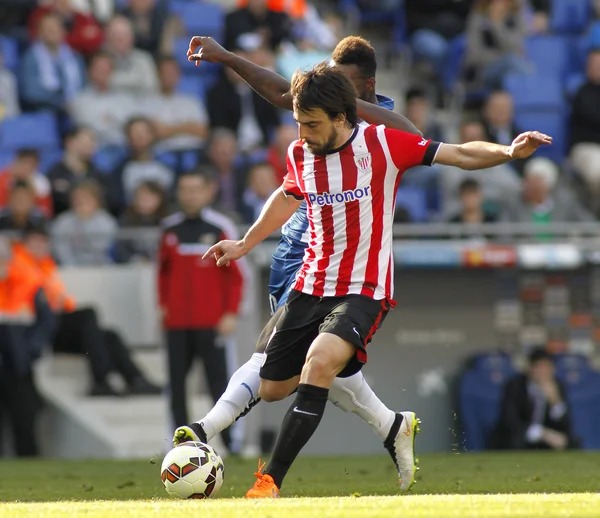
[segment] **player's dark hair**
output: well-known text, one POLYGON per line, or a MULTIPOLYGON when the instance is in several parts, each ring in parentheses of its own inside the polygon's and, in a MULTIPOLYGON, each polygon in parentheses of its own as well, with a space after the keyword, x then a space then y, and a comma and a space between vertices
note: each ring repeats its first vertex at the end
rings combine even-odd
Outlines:
POLYGON ((294 106, 299 110, 305 112, 319 108, 323 110, 332 121, 343 114, 352 127, 356 127, 358 119, 356 105, 356 98, 357 94, 353 84, 346 75, 325 63, 320 63, 311 70, 307 71, 296 71, 291 82, 291 90, 294 106))
POLYGON ((17 159, 21 159, 26 158, 33 159, 39 162, 40 156, 39 158, 39 153, 36 149, 32 148, 22 148, 17 151, 16 155, 17 159))
POLYGON ((359 36, 348 36, 339 42, 332 54, 332 60, 339 65, 355 65, 360 71, 362 76, 367 79, 375 77, 377 68, 376 53, 369 41, 359 36))
POLYGON ((476 192, 480 190, 480 185, 478 181, 472 178, 467 178, 460 183, 459 188, 459 194, 461 195, 472 192, 476 192))

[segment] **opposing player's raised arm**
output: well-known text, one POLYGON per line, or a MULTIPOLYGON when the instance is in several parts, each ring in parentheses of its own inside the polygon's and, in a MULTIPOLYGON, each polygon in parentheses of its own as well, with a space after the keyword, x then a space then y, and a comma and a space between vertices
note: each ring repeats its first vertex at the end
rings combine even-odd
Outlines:
POLYGON ((273 105, 286 110, 292 110, 292 97, 290 93, 290 83, 284 77, 251 62, 225 49, 213 39, 209 37, 195 36, 191 39, 187 53, 189 61, 195 61, 197 66, 202 61, 224 64, 240 75, 248 84, 255 91, 273 105))
POLYGON ((381 125, 415 135, 422 136, 422 132, 407 118, 390 110, 383 108, 371 103, 357 99, 357 108, 358 116, 370 124, 381 125))
POLYGON ((204 258, 214 255, 218 266, 228 266, 231 261, 239 259, 248 253, 258 244, 263 241, 282 226, 293 214, 299 207, 302 201, 294 196, 289 195, 284 192, 284 187, 279 187, 270 197, 265 204, 258 219, 250 228, 242 240, 236 241, 221 241, 213 246, 204 254, 204 258))
POLYGON ((524 132, 516 137, 510 146, 499 145, 487 142, 471 142, 459 145, 441 144, 435 157, 435 163, 455 166, 467 170, 473 170, 489 168, 517 159, 524 159, 530 157, 541 145, 551 145, 552 137, 536 131, 524 132))

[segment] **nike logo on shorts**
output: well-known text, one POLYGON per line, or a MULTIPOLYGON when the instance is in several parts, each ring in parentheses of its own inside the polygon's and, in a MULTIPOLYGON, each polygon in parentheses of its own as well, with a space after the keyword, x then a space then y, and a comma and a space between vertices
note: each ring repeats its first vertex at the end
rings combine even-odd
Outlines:
POLYGON ((314 416, 318 416, 319 414, 309 412, 298 409, 298 407, 294 407, 293 411, 295 412, 304 414, 314 416))

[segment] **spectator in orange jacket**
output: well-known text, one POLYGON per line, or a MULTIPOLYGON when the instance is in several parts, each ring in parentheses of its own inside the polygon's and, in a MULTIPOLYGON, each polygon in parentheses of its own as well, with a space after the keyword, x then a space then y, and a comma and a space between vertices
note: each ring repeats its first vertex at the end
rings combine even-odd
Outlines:
POLYGON ((50 342, 53 331, 54 318, 43 294, 40 277, 26 268, 13 258, 10 243, 5 237, 0 238, 0 417, 8 417, 12 430, 15 453, 19 456, 35 456, 39 453, 36 430, 36 420, 40 407, 40 399, 34 384, 33 371, 34 362, 40 355, 43 347, 50 342))
POLYGON ((148 381, 132 360, 129 353, 120 336, 114 331, 100 328, 95 310, 91 308, 79 308, 74 298, 69 295, 59 275, 57 266, 50 254, 50 244, 46 229, 42 227, 26 229, 23 244, 14 244, 14 254, 21 267, 39 276, 51 309, 57 316, 57 329, 53 341, 54 352, 85 353, 89 360, 93 379, 90 395, 116 395, 117 393, 107 381, 109 371, 117 371, 124 379, 128 388, 128 394, 135 395, 159 394, 161 389, 148 381))
POLYGON ((57 14, 64 24, 67 34, 66 41, 70 47, 85 56, 88 56, 100 49, 104 38, 102 28, 96 19, 90 14, 75 10, 71 4, 71 0, 54 0, 50 5, 40 6, 32 13, 28 21, 28 27, 31 40, 36 39, 38 24, 45 14, 52 12, 57 14))

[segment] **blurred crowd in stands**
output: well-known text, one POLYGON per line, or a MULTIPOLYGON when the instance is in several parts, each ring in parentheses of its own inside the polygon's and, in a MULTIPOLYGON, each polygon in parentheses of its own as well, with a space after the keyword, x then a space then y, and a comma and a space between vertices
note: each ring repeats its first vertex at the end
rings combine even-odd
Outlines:
POLYGON ((222 2, 187 0, 0 0, 0 229, 20 230, 51 220, 55 255, 60 264, 101 264, 151 258, 149 251, 120 253, 113 243, 119 227, 155 227, 170 212, 177 176, 201 164, 212 167, 219 187, 214 206, 240 223, 252 222, 285 173, 285 151, 297 133, 292 119, 260 98, 232 70, 208 63, 197 68, 187 62, 186 49, 192 34, 213 35, 229 49, 289 78, 295 69, 326 59, 343 35, 344 14, 356 13, 365 31, 383 35, 379 74, 396 75, 406 94, 395 103, 430 139, 458 142, 489 140, 508 145, 520 131, 536 129, 552 134, 556 143, 527 162, 500 166, 493 170, 466 172, 452 168, 414 169, 405 175, 398 197, 397 222, 514 222, 593 221, 599 213, 596 193, 600 187, 600 25, 600 3, 587 0, 405 0, 324 0, 314 5, 304 0, 240 0, 227 11, 222 2), (410 77, 400 77, 400 68, 384 69, 382 64, 398 53, 409 60, 410 77), (84 237, 94 234, 93 247, 84 237))

